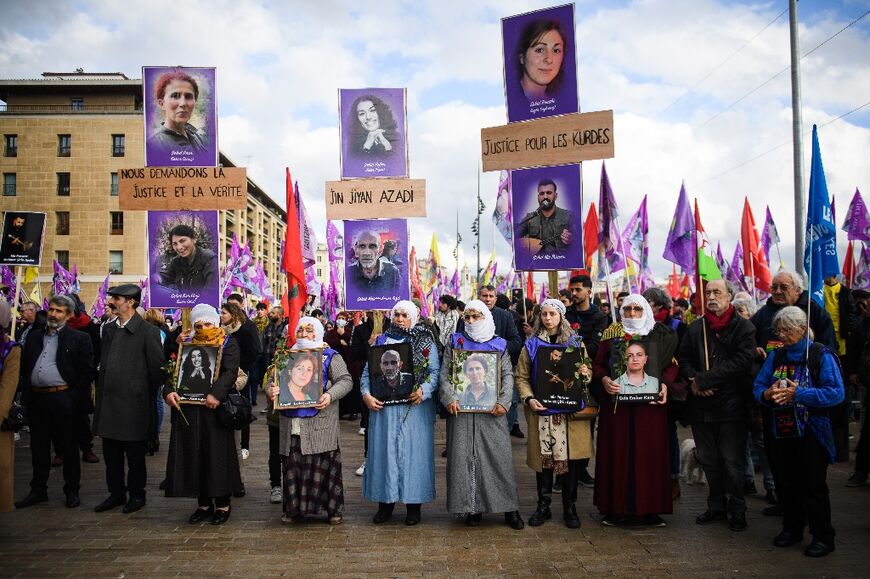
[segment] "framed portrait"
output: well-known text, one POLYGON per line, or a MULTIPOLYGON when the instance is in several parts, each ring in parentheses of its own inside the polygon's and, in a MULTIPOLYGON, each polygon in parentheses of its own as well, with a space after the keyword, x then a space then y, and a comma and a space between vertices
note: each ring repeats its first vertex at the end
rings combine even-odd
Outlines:
POLYGON ((501 386, 501 366, 500 351, 473 351, 454 349, 453 353, 451 382, 453 385, 460 412, 477 412, 488 413, 492 411, 497 402, 501 386))
POLYGON ((182 343, 179 348, 178 360, 181 362, 176 365, 175 388, 180 398, 180 402, 186 404, 205 404, 205 399, 218 375, 221 353, 221 347, 217 345, 209 345, 182 343))
POLYGON ((617 403, 632 402, 648 403, 658 400, 660 396, 661 386, 659 378, 661 372, 657 367, 657 356, 653 353, 656 349, 656 343, 648 340, 634 340, 624 343, 624 371, 613 379, 619 384, 620 390, 615 396, 617 403))
POLYGON ((411 347, 410 343, 396 343, 370 347, 368 362, 370 392, 372 396, 386 405, 407 403, 415 387, 414 367, 411 347))
POLYGON ((519 170, 511 171, 513 216, 513 240, 516 269, 520 271, 543 271, 580 269, 584 267, 583 231, 581 219, 582 197, 581 165, 577 164, 519 170))
POLYGON ((359 89, 339 89, 340 147, 341 179, 361 178, 408 178, 408 165, 406 88, 363 88, 359 89))
POLYGON ((397 301, 409 299, 410 293, 409 277, 408 236, 407 221, 402 219, 345 221, 344 227, 345 255, 344 265, 345 271, 345 302, 347 310, 357 310, 390 309, 397 301))
POLYGON ((46 223, 46 213, 38 212, 6 211, 4 214, 2 234, 0 241, 0 265, 17 266, 40 266, 46 223))
POLYGON ((146 66, 142 68, 145 133, 145 166, 177 167, 216 166, 218 158, 217 108, 215 67, 180 67, 146 66))
POLYGON ((201 302, 218 308, 220 304, 220 282, 218 258, 218 211, 148 211, 147 218, 149 272, 148 281, 151 307, 169 308, 191 307, 201 302))
POLYGON ((278 372, 279 395, 274 402, 274 410, 282 410, 298 408, 309 408, 315 406, 323 393, 322 359, 323 349, 300 349, 289 351, 287 365, 278 372))
POLYGON ((575 43, 574 4, 568 4, 508 17, 502 19, 502 29, 505 93, 509 122, 521 121, 562 114, 578 112, 578 93, 575 43))
POLYGON ((579 365, 583 363, 582 352, 580 348, 569 350, 565 348, 553 347, 538 347, 535 357, 534 393, 539 402, 548 409, 564 411, 580 411, 583 407, 584 388, 580 380, 575 377, 579 365))

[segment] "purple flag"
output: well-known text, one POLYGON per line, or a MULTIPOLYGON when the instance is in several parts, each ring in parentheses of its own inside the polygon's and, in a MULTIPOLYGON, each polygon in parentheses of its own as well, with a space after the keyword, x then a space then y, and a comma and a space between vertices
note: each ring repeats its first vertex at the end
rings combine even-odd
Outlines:
POLYGON ((862 242, 862 249, 858 257, 857 262, 854 279, 852 284, 851 289, 860 289, 865 290, 870 289, 870 256, 867 255, 870 253, 870 248, 867 248, 862 242))
POLYGON ((458 262, 456 268, 454 272, 451 285, 452 293, 455 297, 459 298, 461 291, 459 275, 458 262))
POLYGON ((96 318, 102 316, 106 303, 107 292, 109 287, 110 278, 110 274, 107 275, 99 288, 98 293, 91 307, 90 313, 91 317, 96 318))
POLYGON ((848 241, 870 241, 870 214, 857 187, 849 206, 842 228, 846 232, 848 241))
POLYGON ((673 219, 669 231, 663 256, 667 260, 682 267, 683 270, 694 277, 697 246, 696 242, 694 217, 687 196, 684 183, 681 187, 673 219))
POLYGON ((628 259, 636 263, 638 272, 637 276, 638 292, 642 292, 646 289, 655 285, 649 263, 648 228, 647 196, 645 195, 638 209, 633 215, 622 234, 622 243, 628 259))
POLYGON ((749 290, 748 286, 745 281, 742 269, 743 259, 743 251, 740 241, 737 241, 734 253, 730 264, 726 273, 725 278, 743 290, 748 292, 749 290))
POLYGON ((329 286, 327 292, 327 301, 332 311, 337 312, 343 309, 342 299, 343 293, 340 286, 342 266, 342 239, 336 226, 332 221, 327 221, 327 246, 329 265, 329 286))
MULTIPOLYGON (((0 281, 10 289, 6 300, 11 304, 14 299, 16 286, 17 286, 17 281, 12 268, 6 265, 2 265, 0 268, 0 281)), ((23 294, 22 290, 21 294, 23 294)))
POLYGON ((775 224, 768 205, 766 209, 766 216, 764 226, 763 225, 760 241, 766 257, 770 264, 770 248, 773 244, 777 244, 781 241, 775 224))
POLYGON ((722 278, 727 279, 729 266, 728 262, 724 259, 724 255, 722 253, 721 246, 719 242, 717 242, 716 258, 716 263, 722 277, 722 278))
POLYGON ((509 244, 513 247, 513 237, 510 175, 509 171, 501 171, 497 195, 496 205, 492 215, 493 222, 498 230, 509 244))
POLYGON ((538 303, 542 303, 546 298, 547 300, 548 294, 547 283, 543 282, 541 286, 541 289, 539 298, 538 303))
POLYGON ((299 222, 303 264, 306 267, 313 267, 316 260, 317 239, 309 217, 299 190, 297 181, 295 185, 295 191, 297 210, 299 218, 299 222))
MULTIPOLYGON (((52 284, 52 295, 68 295, 72 293, 77 293, 79 289, 77 280, 72 273, 64 268, 61 264, 54 260, 53 264, 54 270, 52 284)), ((76 270, 75 265, 72 269, 76 270)))
POLYGON ((599 200, 599 209, 598 254, 599 266, 598 279, 604 279, 607 274, 611 274, 625 269, 624 253, 621 236, 616 224, 618 216, 618 211, 609 180, 605 164, 602 163, 599 200))

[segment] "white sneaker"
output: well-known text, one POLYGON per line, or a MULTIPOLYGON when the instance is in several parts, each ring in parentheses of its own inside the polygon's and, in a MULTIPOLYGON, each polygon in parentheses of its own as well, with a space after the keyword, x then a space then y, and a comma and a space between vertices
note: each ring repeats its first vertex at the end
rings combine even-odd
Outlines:
POLYGON ((283 497, 282 490, 280 486, 275 486, 271 488, 270 497, 270 503, 275 504, 282 503, 283 497))
POLYGON ((245 448, 241 449, 241 454, 242 460, 247 460, 250 454, 250 453, 249 449, 243 449, 245 448))
POLYGON ((358 434, 361 436, 364 436, 366 432, 366 429, 362 427, 358 430, 358 434))
POLYGON ((13 437, 15 442, 19 441, 21 438, 19 432, 14 432, 14 437, 13 437))
POLYGON ((364 475, 366 465, 364 461, 361 466, 355 471, 355 475, 360 477, 364 475))
POLYGON ((267 414, 268 412, 268 407, 265 407, 260 410, 260 414, 267 414))

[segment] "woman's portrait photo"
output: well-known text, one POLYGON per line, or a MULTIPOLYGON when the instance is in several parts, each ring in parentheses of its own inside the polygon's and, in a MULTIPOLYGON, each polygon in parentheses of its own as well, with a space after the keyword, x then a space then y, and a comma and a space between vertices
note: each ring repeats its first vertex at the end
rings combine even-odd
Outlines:
POLYGON ((639 342, 632 342, 625 349, 626 371, 616 379, 620 388, 616 399, 621 402, 649 402, 658 398, 660 390, 660 384, 659 379, 646 373, 646 367, 649 357, 647 350, 647 346, 639 342))
POLYGON ((405 115, 405 89, 339 89, 341 128, 342 178, 397 177, 408 177, 405 115))
POLYGON ((535 379, 534 393, 539 402, 548 409, 561 410, 583 410, 583 385, 577 377, 578 372, 585 374, 591 372, 591 368, 583 369, 583 351, 579 348, 570 349, 564 348, 538 348, 533 363, 533 368, 535 379))
POLYGON ((499 352, 469 352, 461 350, 453 350, 455 367, 459 370, 455 387, 455 393, 460 412, 491 412, 496 403, 499 391, 500 369, 499 352))
POLYGON ((322 374, 322 349, 301 349, 291 351, 286 367, 278 373, 279 396, 275 399, 275 410, 296 408, 314 407, 323 393, 322 374))
POLYGON ((220 280, 216 246, 217 236, 217 211, 192 212, 188 211, 168 212, 148 211, 149 255, 149 282, 152 307, 183 307, 201 303, 217 306, 220 280))
POLYGON ((143 82, 146 131, 146 166, 215 166, 217 161, 216 132, 215 68, 143 67, 143 82))
POLYGON ((502 19, 504 54, 505 82, 509 122, 539 118, 553 115, 578 112, 576 61, 574 51, 574 5, 565 5, 502 19))
POLYGON ((177 373, 176 390, 182 403, 199 404, 204 404, 207 396, 216 377, 216 372, 219 365, 219 346, 186 344, 181 344, 178 358, 181 362, 177 373))

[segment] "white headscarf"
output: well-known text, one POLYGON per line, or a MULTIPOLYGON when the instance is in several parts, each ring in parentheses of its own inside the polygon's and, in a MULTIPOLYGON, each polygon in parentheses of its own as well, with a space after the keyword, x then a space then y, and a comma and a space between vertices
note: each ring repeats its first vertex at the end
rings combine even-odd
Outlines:
POLYGON ((620 311, 622 315, 622 325, 625 332, 634 335, 645 336, 651 332, 655 324, 654 315, 650 306, 646 299, 642 296, 638 294, 631 294, 624 299, 620 311), (627 318, 622 311, 628 305, 634 305, 641 306, 644 310, 642 318, 627 318))
POLYGON ((394 305, 390 313, 391 320, 394 312, 399 311, 405 312, 408 316, 411 323, 410 327, 415 327, 419 320, 419 310, 413 302, 408 300, 401 300, 394 305))
POLYGON ((541 303, 541 307, 550 307, 556 309, 561 315, 563 318, 566 314, 566 308, 564 304, 559 300, 551 298, 547 298, 541 303))
POLYGON ((303 325, 309 324, 313 326, 315 333, 315 340, 310 340, 302 338, 297 338, 295 344, 291 349, 311 349, 322 348, 324 345, 323 339, 324 333, 324 329, 322 324, 317 318, 311 317, 301 317, 298 322, 293 336, 303 325))
POLYGON ((207 304, 197 304, 192 308, 190 316, 191 325, 195 325, 199 321, 211 322, 215 328, 220 326, 220 317, 218 311, 213 307, 207 304))
POLYGON ((473 310, 482 314, 484 318, 473 323, 464 321, 465 331, 472 340, 482 343, 491 340, 495 334, 495 323, 491 312, 484 302, 480 300, 470 300, 465 307, 465 311, 473 310))

